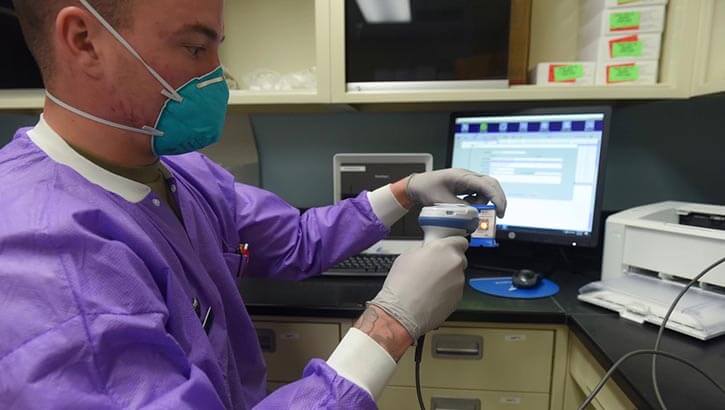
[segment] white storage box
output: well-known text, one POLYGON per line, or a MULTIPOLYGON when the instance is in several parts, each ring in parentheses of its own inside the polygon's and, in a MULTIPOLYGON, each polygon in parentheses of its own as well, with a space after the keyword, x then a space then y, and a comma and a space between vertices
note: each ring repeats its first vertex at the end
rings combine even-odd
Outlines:
POLYGON ((652 85, 657 83, 659 65, 658 61, 652 61, 622 60, 624 61, 604 62, 599 62, 597 65, 595 85, 621 86, 624 85, 652 85))
MULTIPOLYGON (((659 33, 663 32, 665 24, 665 5, 658 6, 617 8, 611 9, 605 9, 588 19, 580 19, 579 40, 580 44, 586 44, 602 36, 631 34, 636 33, 659 33)), ((584 11, 580 11, 580 16, 586 14, 584 11)))
POLYGON ((608 9, 632 7, 641 7, 659 5, 665 5, 669 2, 666 0, 579 0, 580 21, 585 22, 589 20, 596 15, 601 13, 604 9, 608 9))
POLYGON ((593 86, 596 69, 596 63, 592 62, 550 62, 548 63, 538 63, 531 73, 531 82, 540 86, 593 86))
POLYGON ((661 46, 661 34, 657 33, 639 34, 630 35, 601 37, 579 48, 578 59, 585 61, 601 61, 599 62, 618 60, 658 60, 660 56, 661 46))

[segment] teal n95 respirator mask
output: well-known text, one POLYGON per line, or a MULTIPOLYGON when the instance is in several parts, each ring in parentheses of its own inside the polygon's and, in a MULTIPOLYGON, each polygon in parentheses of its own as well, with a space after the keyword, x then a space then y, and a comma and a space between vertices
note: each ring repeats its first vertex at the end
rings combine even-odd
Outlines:
POLYGON ((85 0, 80 0, 84 7, 136 58, 163 87, 161 92, 167 99, 160 112, 155 125, 136 128, 100 118, 71 106, 46 91, 47 97, 56 104, 63 108, 89 120, 112 127, 151 136, 152 151, 156 156, 182 154, 198 150, 218 142, 223 130, 229 96, 229 89, 225 80, 222 66, 218 67, 209 73, 192 79, 177 89, 172 88, 100 14, 85 0))

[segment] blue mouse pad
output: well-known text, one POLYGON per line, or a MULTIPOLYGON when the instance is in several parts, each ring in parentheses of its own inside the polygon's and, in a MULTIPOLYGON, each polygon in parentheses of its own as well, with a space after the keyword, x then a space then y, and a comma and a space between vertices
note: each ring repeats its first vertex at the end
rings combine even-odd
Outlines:
POLYGON ((516 299, 534 299, 543 298, 555 295, 559 292, 559 285, 548 279, 543 279, 541 284, 537 287, 532 289, 518 289, 513 286, 511 277, 497 277, 495 278, 478 278, 469 280, 469 284, 474 290, 486 294, 500 297, 516 299))

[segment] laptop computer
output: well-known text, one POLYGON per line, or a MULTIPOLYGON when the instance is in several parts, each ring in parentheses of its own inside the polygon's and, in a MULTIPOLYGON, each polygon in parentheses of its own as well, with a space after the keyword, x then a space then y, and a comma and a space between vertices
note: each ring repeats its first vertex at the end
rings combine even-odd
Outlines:
MULTIPOLYGON (((371 191, 404 178, 414 173, 430 172, 433 168, 433 157, 429 154, 336 154, 333 160, 334 203, 357 196, 363 190, 371 191)), ((414 208, 391 228, 389 237, 375 244, 360 254, 352 257, 325 272, 324 275, 337 276, 386 276, 396 257, 406 250, 422 246, 423 240, 423 233, 418 224, 419 208, 414 208)))

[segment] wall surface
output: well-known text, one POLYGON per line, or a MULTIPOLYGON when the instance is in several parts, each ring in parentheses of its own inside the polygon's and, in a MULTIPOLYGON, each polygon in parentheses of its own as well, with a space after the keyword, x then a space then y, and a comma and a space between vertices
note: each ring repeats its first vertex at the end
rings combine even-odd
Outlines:
MULTIPOLYGON (((606 176, 604 210, 616 210, 663 200, 677 200, 725 204, 725 94, 682 101, 665 101, 617 105, 614 109, 606 176)), ((344 152, 428 152, 434 155, 436 167, 444 166, 446 158, 449 112, 425 113, 342 113, 286 115, 255 115, 253 119, 260 154, 261 178, 264 187, 277 193, 297 206, 308 207, 331 203, 332 194, 332 155, 344 152)))
MULTIPOLYGON (((427 152, 434 155, 436 168, 444 167, 446 159, 449 112, 353 112, 349 113, 258 114, 251 117, 257 144, 256 148, 249 135, 246 116, 236 113, 231 115, 230 122, 238 125, 227 130, 223 148, 208 151, 243 182, 257 181, 256 149, 259 154, 259 179, 263 187, 277 193, 295 205, 304 208, 332 203, 332 157, 335 153, 356 152, 427 152), (239 154, 238 164, 231 156, 239 154)), ((725 94, 682 101, 664 101, 617 105, 614 109, 606 176, 604 210, 616 210, 668 199, 719 204, 725 204, 725 94)), ((8 141, 19 126, 35 124, 37 116, 28 115, 0 114, 0 145, 8 141)))

